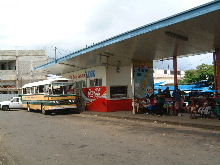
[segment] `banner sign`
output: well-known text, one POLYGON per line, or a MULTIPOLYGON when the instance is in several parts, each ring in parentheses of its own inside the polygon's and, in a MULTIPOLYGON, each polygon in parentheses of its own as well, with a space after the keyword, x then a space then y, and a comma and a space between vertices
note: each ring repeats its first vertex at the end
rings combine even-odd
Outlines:
POLYGON ((106 87, 102 86, 103 87, 95 87, 83 88, 83 91, 84 95, 88 98, 86 99, 94 99, 96 100, 100 98, 106 98, 106 87))
POLYGON ((69 77, 70 79, 74 79, 77 80, 75 79, 87 78, 91 78, 96 77, 96 71, 95 70, 91 70, 89 71, 85 71, 85 73, 81 73, 73 75, 70 75, 69 77))
POLYGON ((135 97, 138 98, 144 98, 153 94, 153 68, 149 68, 145 65, 141 65, 139 66, 135 66, 134 69, 134 89, 135 97))

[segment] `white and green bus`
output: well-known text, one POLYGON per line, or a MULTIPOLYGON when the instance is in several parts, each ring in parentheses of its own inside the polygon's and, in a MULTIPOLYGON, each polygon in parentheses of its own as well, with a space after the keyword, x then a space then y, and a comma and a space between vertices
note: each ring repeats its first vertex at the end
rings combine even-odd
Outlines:
POLYGON ((27 111, 41 110, 40 111, 45 115, 51 113, 49 112, 60 110, 58 111, 75 112, 79 113, 79 111, 77 107, 76 100, 77 98, 75 93, 74 92, 74 82, 71 80, 64 78, 52 78, 54 79, 50 79, 36 82, 32 83, 26 84, 22 87, 22 96, 21 94, 23 107, 27 109, 27 111))

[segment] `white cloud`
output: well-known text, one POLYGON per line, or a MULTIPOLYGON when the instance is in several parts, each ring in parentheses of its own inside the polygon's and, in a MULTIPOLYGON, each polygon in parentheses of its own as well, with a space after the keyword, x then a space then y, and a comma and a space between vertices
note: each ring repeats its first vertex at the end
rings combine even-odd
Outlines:
POLYGON ((29 48, 33 49, 36 48, 51 48, 52 45, 60 48, 72 50, 78 49, 91 44, 105 39, 142 25, 147 24, 152 22, 202 4, 208 2, 208 0, 183 0, 185 1, 177 0, 159 0, 155 1, 147 0, 85 0, 6 0, 0 0, 0 49, 29 48))

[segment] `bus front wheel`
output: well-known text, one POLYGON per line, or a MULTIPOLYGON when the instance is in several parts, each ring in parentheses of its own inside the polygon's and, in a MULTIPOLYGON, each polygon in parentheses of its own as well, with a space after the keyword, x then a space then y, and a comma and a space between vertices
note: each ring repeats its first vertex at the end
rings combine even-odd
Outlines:
POLYGON ((47 110, 43 109, 42 110, 42 114, 46 115, 50 114, 49 113, 47 110))

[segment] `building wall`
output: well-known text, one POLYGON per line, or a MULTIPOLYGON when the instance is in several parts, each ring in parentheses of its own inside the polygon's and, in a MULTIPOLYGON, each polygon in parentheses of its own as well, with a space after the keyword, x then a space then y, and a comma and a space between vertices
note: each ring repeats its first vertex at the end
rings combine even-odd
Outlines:
POLYGON ((110 99, 110 86, 127 86, 128 91, 127 95, 128 93, 128 98, 132 98, 132 94, 131 79, 131 66, 126 66, 120 67, 120 72, 118 72, 116 71, 116 67, 114 66, 108 66, 106 74, 107 74, 107 83, 106 83, 108 93, 107 91, 107 99, 110 99))
POLYGON ((33 68, 43 64, 46 63, 48 58, 45 50, 0 50, 0 80, 1 78, 0 85, 0 92, 4 92, 4 88, 8 87, 7 88, 7 92, 19 91, 22 86, 27 83, 33 82, 41 80, 46 79, 46 73, 43 71, 33 71, 33 68), (14 86, 14 87, 10 89, 10 86, 14 86))
POLYGON ((132 96, 131 81, 131 67, 129 66, 124 67, 120 67, 120 72, 116 72, 116 67, 108 66, 109 67, 103 66, 98 66, 94 67, 64 74, 63 73, 63 77, 75 80, 75 82, 84 81, 86 81, 86 85, 82 89, 81 87, 82 95, 86 101, 87 106, 86 107, 87 110, 92 111, 96 111, 105 112, 123 110, 131 110, 131 100, 132 96), (110 96, 110 86, 126 86, 128 87, 127 92, 128 90, 128 97, 121 99, 111 99, 110 96), (102 79, 102 84, 97 86, 92 86, 90 85, 90 81, 96 79, 102 79), (90 72, 93 74, 88 74, 90 72))
POLYGON ((89 111, 94 111, 107 112, 107 108, 106 87, 106 66, 98 66, 94 67, 86 69, 82 69, 78 71, 71 72, 69 73, 63 74, 63 77, 75 80, 75 84, 83 81, 85 82, 85 86, 81 86, 81 87, 76 86, 76 94, 81 95, 84 99, 86 102, 86 109, 89 111), (102 82, 101 84, 95 84, 91 82, 96 82, 93 80, 100 80, 101 78, 102 82))
MULTIPOLYGON (((168 84, 173 84, 174 82, 174 76, 171 70, 170 70, 154 69, 154 75, 153 73, 154 79, 154 83, 164 82, 168 84)), ((177 79, 180 80, 184 77, 185 73, 184 71, 178 71, 177 79)))
POLYGON ((108 66, 106 74, 107 76, 107 87, 107 103, 106 101, 107 107, 107 112, 118 111, 128 111, 132 110, 132 96, 131 73, 131 66, 123 66, 119 67, 120 71, 114 66, 108 66), (122 96, 121 98, 112 98, 110 97, 111 93, 110 88, 113 87, 117 87, 118 85, 119 89, 121 86, 127 86, 127 97, 122 96))

